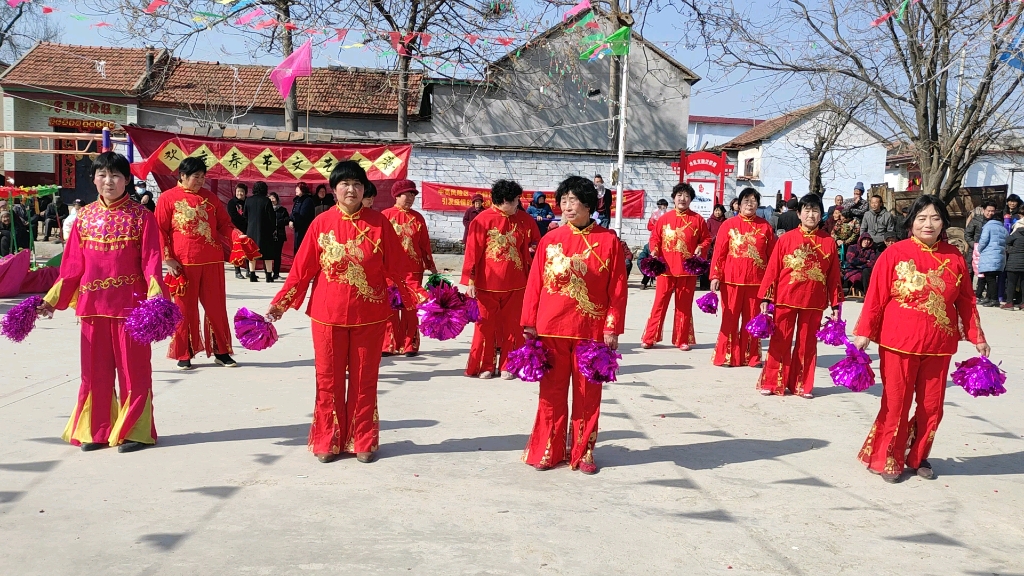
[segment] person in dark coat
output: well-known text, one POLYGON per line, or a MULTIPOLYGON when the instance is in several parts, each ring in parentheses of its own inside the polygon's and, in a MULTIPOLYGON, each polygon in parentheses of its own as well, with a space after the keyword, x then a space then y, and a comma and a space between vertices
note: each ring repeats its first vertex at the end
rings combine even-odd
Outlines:
POLYGON ((56 229, 56 235, 60 238, 62 234, 62 227, 69 214, 69 209, 62 199, 59 195, 55 195, 53 200, 46 208, 43 215, 44 222, 43 227, 44 237, 44 241, 48 241, 53 230, 56 229))
POLYGON ((867 293, 872 269, 879 254, 870 235, 864 234, 860 238, 857 244, 849 247, 846 252, 845 259, 846 263, 843 273, 843 280, 852 287, 859 283, 862 287, 865 294, 867 293))
POLYGON ((794 195, 786 204, 787 211, 780 215, 778 219, 777 230, 781 234, 795 229, 800 226, 800 219, 798 209, 799 201, 794 195))
POLYGON ((317 186, 314 198, 315 202, 314 217, 327 210, 327 209, 336 205, 336 201, 335 196, 327 191, 327 187, 322 184, 317 186))
MULTIPOLYGON (((247 227, 247 221, 244 214, 244 206, 248 192, 248 187, 243 183, 238 183, 235 188, 233 197, 227 202, 227 211, 234 227, 244 234, 247 227)), ((241 267, 235 266, 235 277, 239 279, 245 279, 241 267)))
POLYGON ((140 198, 140 204, 144 206, 148 210, 151 212, 155 212, 156 205, 150 193, 146 191, 140 198))
POLYGON ((21 197, 14 197, 10 213, 13 222, 14 232, 14 238, 17 250, 29 248, 31 239, 29 226, 31 217, 27 209, 22 202, 21 197))
POLYGON ((0 258, 11 254, 13 250, 13 235, 11 229, 11 217, 10 213, 5 208, 0 214, 0 258))
POLYGON ((276 280, 280 278, 283 245, 285 244, 288 225, 292 220, 287 210, 280 203, 280 199, 277 193, 271 192, 268 196, 274 208, 276 223, 274 235, 275 248, 271 255, 273 258, 273 279, 276 280))
POLYGON ((292 222, 290 224, 294 230, 294 253, 298 253, 300 247, 309 226, 312 222, 315 215, 315 209, 317 202, 315 198, 311 196, 311 192, 308 184, 304 182, 300 182, 296 187, 291 214, 292 222))
POLYGON ((484 197, 480 194, 475 194, 471 200, 471 205, 464 214, 463 221, 464 226, 463 245, 466 241, 470 224, 478 215, 484 211, 484 197))
POLYGON ((1014 224, 1012 233, 1007 237, 1005 250, 1007 254, 1005 268, 1007 278, 1005 292, 1007 301, 1000 307, 1009 310, 1017 309, 1024 310, 1024 304, 1019 296, 1016 296, 1019 289, 1024 295, 1024 221, 1019 221, 1014 224))
MULTIPOLYGON (((261 253, 263 260, 266 282, 273 282, 273 259, 272 255, 276 248, 276 242, 274 238, 276 227, 276 216, 274 208, 268 196, 268 185, 261 181, 253 184, 253 195, 245 200, 244 212, 247 222, 245 234, 250 238, 255 241, 261 253)), ((249 282, 257 282, 256 261, 249 261, 249 282)))

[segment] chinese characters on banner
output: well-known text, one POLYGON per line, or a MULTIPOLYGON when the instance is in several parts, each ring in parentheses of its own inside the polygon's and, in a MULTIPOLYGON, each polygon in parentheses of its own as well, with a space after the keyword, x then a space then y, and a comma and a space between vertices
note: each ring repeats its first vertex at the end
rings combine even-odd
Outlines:
MULTIPOLYGON (((426 182, 421 184, 422 208, 426 211, 437 211, 464 212, 471 204, 472 195, 480 194, 485 198, 485 206, 490 206, 490 189, 426 182)), ((644 214, 645 190, 623 190, 623 218, 642 218, 644 214)), ((555 193, 551 191, 544 191, 548 203, 556 214, 560 214, 560 208, 554 202, 555 193)), ((521 203, 523 207, 528 207, 532 200, 534 191, 530 190, 523 193, 521 203)), ((614 203, 612 212, 614 216, 614 203)))
POLYGON ((123 117, 125 114, 125 107, 121 105, 91 101, 63 100, 47 100, 42 102, 50 108, 48 112, 59 115, 68 115, 77 116, 78 114, 103 115, 123 117))

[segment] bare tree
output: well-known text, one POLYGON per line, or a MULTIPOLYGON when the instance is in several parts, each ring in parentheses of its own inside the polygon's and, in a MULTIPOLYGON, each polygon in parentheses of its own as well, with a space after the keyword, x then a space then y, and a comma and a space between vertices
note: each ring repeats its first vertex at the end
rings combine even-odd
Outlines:
POLYGON ((62 30, 54 18, 43 15, 41 6, 27 2, 23 2, 14 7, 3 1, 0 5, 0 59, 8 64, 13 62, 37 41, 51 41, 59 39, 62 30))
POLYGON ((854 96, 842 105, 837 104, 830 100, 823 101, 819 106, 820 112, 813 118, 813 136, 807 144, 798 147, 803 148, 807 155, 809 162, 809 192, 821 195, 825 192, 822 175, 832 169, 830 159, 836 158, 836 154, 847 150, 836 150, 836 145, 867 98, 854 96))
POLYGON ((1024 24, 1020 18, 1024 5, 1003 0, 931 0, 924 2, 893 0, 779 0, 767 5, 755 5, 742 14, 724 1, 712 0, 704 14, 712 20, 714 44, 722 52, 721 63, 783 78, 802 77, 811 82, 841 77, 870 94, 879 111, 878 126, 891 127, 892 135, 910 142, 921 171, 923 191, 949 198, 956 194, 966 173, 981 152, 1022 129, 1022 117, 1017 110, 1024 101, 1021 72, 1001 63, 1000 58, 1024 24))

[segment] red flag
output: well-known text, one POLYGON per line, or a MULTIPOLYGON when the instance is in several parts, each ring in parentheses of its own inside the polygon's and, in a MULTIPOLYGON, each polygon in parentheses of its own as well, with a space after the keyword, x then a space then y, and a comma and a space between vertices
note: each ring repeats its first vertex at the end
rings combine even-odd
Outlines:
POLYGON ((420 46, 425 49, 429 44, 432 38, 431 34, 424 33, 420 33, 420 46))
POLYGON ((503 46, 507 46, 511 45, 514 41, 515 39, 511 37, 499 37, 495 40, 503 46))
POLYGON ((871 26, 874 27, 879 26, 897 13, 897 9, 893 11, 888 13, 881 16, 873 21, 872 20, 871 26))
POLYGON ((150 14, 154 14, 156 10, 163 6, 169 5, 169 2, 165 0, 153 0, 144 10, 145 13, 150 14))
POLYGON ((310 76, 312 71, 312 59, 311 50, 313 40, 309 40, 299 49, 283 60, 270 74, 270 78, 281 94, 283 98, 287 98, 293 83, 297 77, 310 76))
POLYGON ((476 41, 480 39, 480 35, 471 34, 467 34, 466 37, 470 44, 470 45, 474 45, 476 41))
POLYGON ((298 26, 294 24, 289 22, 284 24, 283 27, 288 30, 291 31, 298 29, 298 26))
POLYGON ((278 25, 277 19, 269 19, 264 21, 259 22, 252 27, 256 30, 260 30, 278 25))
POLYGON ((336 42, 340 43, 344 41, 348 33, 348 29, 335 28, 336 36, 334 39, 328 40, 329 43, 333 43, 336 42))
POLYGON ((389 32, 390 41, 393 48, 397 50, 399 48, 402 41, 401 32, 389 32))
POLYGON ((54 12, 54 8, 47 6, 43 6, 42 9, 42 13, 45 14, 49 14, 54 12))

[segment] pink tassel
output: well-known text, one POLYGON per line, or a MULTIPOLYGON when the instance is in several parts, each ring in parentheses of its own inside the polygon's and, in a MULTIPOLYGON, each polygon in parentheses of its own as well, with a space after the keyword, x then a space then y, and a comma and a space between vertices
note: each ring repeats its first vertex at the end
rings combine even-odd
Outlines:
POLYGON ((861 392, 873 386, 875 381, 875 374, 870 365, 871 360, 867 353, 859 349, 851 343, 846 342, 847 356, 828 369, 835 385, 846 387, 854 392, 861 392))
POLYGON ((667 269, 667 265, 663 259, 650 256, 639 260, 638 267, 643 275, 649 277, 656 277, 662 275, 667 269))
POLYGON ((242 346, 247 350, 260 351, 271 347, 278 341, 279 337, 275 327, 262 316, 243 307, 236 312, 234 319, 235 335, 242 346))
POLYGON ((763 339, 770 338, 774 332, 775 327, 771 316, 767 313, 763 313, 756 316, 747 323, 745 328, 754 338, 763 339))
POLYGON ((162 297, 157 297, 140 302, 136 307, 132 309, 125 321, 125 328, 129 335, 138 343, 142 345, 148 345, 168 338, 173 335, 178 326, 183 320, 183 315, 176 304, 162 297))
POLYGON ((452 339, 459 335, 468 323, 464 307, 463 299, 457 288, 449 284, 438 284, 429 289, 430 298, 419 307, 417 314, 420 321, 420 330, 426 336, 442 341, 452 339))
POLYGON ((955 384, 960 386, 973 397, 986 396, 998 396, 1006 392, 1004 385, 1006 381, 1006 373, 986 357, 978 356, 956 364, 957 368, 952 375, 952 379, 955 384))
POLYGON ((715 292, 709 292, 695 301, 699 309, 704 312, 710 314, 716 314, 719 306, 719 298, 715 292))
POLYGON ((521 380, 525 382, 539 382, 552 366, 549 353, 543 346, 539 339, 528 339, 523 346, 509 353, 505 368, 514 374, 521 380))
POLYGON ((846 321, 836 318, 828 318, 825 322, 821 329, 816 334, 818 340, 828 345, 836 346, 840 346, 845 344, 849 341, 846 334, 846 321))
POLYGON ((581 373, 588 381, 598 384, 616 381, 616 374, 619 367, 618 362, 623 356, 605 344, 589 340, 585 340, 577 344, 575 352, 578 367, 581 373))
POLYGON ((37 309, 43 302, 43 297, 36 295, 28 298, 11 308, 0 321, 0 333, 10 340, 17 343, 23 341, 34 328, 37 316, 37 309))

